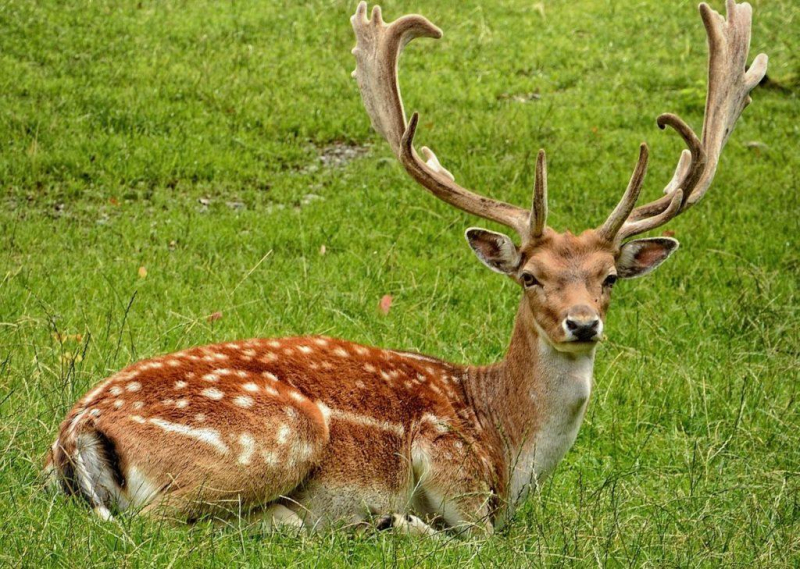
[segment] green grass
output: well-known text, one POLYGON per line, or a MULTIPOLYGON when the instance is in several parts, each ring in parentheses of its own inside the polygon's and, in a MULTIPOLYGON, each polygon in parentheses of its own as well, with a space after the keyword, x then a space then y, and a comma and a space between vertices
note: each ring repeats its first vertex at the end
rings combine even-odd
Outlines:
MULTIPOLYGON (((800 562, 800 420, 797 409, 800 350, 798 222, 800 7, 794 0, 756 0, 752 53, 769 52, 772 86, 758 90, 727 147, 714 185, 703 204, 671 225, 684 246, 656 275, 618 285, 608 324, 609 341, 599 350, 593 398, 578 440, 553 477, 504 531, 490 539, 419 541, 384 535, 273 536, 242 519, 223 525, 170 526, 134 517, 101 524, 82 503, 40 491, 41 459, 67 409, 91 384, 136 359, 198 344, 244 337, 323 333, 372 344, 418 350, 461 362, 490 362, 504 353, 518 297, 516 287, 479 266, 463 241, 462 230, 476 221, 436 201, 409 182, 369 124, 351 75, 353 38, 348 19, 357 2, 62 2, 0 0, 0 512, 0 564, 33 566, 264 565, 497 565, 797 566, 800 562), (319 157, 341 144, 367 148, 367 154, 338 167, 326 167, 319 157), (395 297, 388 317, 376 310, 383 294, 395 297)), ((430 145, 459 180, 479 191, 524 205, 530 198, 534 151, 545 146, 549 157, 551 226, 576 230, 601 223, 627 183, 641 139, 650 142, 653 158, 645 193, 652 199, 668 179, 682 145, 653 125, 658 113, 673 110, 698 126, 703 114, 705 39, 694 2, 647 0, 544 1, 544 15, 529 1, 383 2, 386 19, 419 10, 446 31, 443 41, 415 41, 401 64, 407 107, 422 112, 418 143, 430 145)))

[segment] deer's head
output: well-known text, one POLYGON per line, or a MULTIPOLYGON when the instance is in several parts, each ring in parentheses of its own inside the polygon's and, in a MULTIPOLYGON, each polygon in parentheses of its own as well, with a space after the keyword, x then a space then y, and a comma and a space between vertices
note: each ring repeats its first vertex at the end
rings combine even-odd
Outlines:
POLYGON ((620 247, 604 239, 598 231, 590 229, 576 236, 569 232, 561 233, 548 229, 537 240, 518 248, 509 237, 503 234, 471 227, 466 234, 469 243, 480 260, 492 270, 509 276, 523 288, 523 302, 527 304, 538 332, 560 351, 581 351, 589 349, 602 338, 605 318, 615 282, 621 278, 633 278, 645 274, 659 265, 678 247, 678 242, 671 238, 659 238, 632 240, 620 247))
POLYGON ((701 200, 710 185, 717 168, 719 156, 740 114, 750 101, 749 93, 766 74, 767 56, 761 53, 746 70, 750 37, 751 5, 728 0, 726 20, 703 3, 699 6, 709 41, 709 79, 702 139, 678 116, 666 113, 657 118, 659 128, 672 127, 686 142, 673 177, 658 200, 636 207, 647 169, 648 148, 642 143, 636 167, 622 199, 602 225, 577 235, 557 232, 547 226, 547 177, 544 151, 539 151, 531 209, 526 209, 481 196, 459 186, 429 148, 421 147, 424 158, 418 155, 413 143, 419 120, 416 112, 407 122, 397 80, 397 64, 402 48, 415 37, 441 38, 442 31, 420 15, 405 16, 388 25, 383 22, 380 9, 377 5, 368 19, 366 2, 361 2, 351 20, 357 37, 355 77, 358 81, 364 104, 375 128, 387 140, 404 168, 417 182, 440 199, 464 211, 507 226, 519 236, 519 246, 506 234, 475 228, 467 230, 466 237, 475 254, 486 266, 515 280, 524 290, 522 302, 527 304, 538 332, 557 349, 564 351, 589 351, 602 336, 603 325, 615 280, 641 276, 655 269, 677 249, 678 241, 665 237, 630 239, 635 236, 660 227, 701 200))

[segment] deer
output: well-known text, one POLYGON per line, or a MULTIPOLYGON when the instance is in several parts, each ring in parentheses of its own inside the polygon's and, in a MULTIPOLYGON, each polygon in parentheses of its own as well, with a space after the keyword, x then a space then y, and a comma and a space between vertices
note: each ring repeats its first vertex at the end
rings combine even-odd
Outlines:
POLYGON ((632 176, 618 204, 602 224, 578 234, 558 232, 547 225, 547 175, 545 151, 537 153, 531 208, 522 208, 463 189, 429 148, 414 149, 419 114, 406 118, 398 81, 398 60, 405 45, 417 37, 442 38, 442 31, 421 15, 406 15, 387 25, 377 5, 367 17, 367 2, 361 2, 351 20, 356 38, 354 75, 371 122, 410 177, 435 197, 460 210, 512 229, 520 244, 505 234, 478 228, 466 229, 466 241, 482 264, 519 284, 521 296, 505 358, 490 365, 461 365, 411 351, 378 348, 324 336, 253 339, 196 347, 140 361, 105 379, 83 396, 66 416, 46 460, 46 469, 65 493, 83 498, 103 521, 125 513, 165 516, 184 521, 244 514, 262 517, 270 528, 372 527, 414 535, 491 533, 507 523, 521 503, 547 479, 576 440, 592 390, 594 361, 615 282, 649 274, 678 248, 678 241, 668 236, 630 238, 661 227, 700 202, 713 181, 722 150, 767 67, 767 55, 759 54, 747 68, 752 14, 750 4, 727 0, 725 18, 704 3, 698 6, 708 39, 708 84, 701 138, 677 114, 660 114, 656 125, 674 130, 686 144, 662 197, 637 207, 648 164, 648 146, 642 143, 632 176))

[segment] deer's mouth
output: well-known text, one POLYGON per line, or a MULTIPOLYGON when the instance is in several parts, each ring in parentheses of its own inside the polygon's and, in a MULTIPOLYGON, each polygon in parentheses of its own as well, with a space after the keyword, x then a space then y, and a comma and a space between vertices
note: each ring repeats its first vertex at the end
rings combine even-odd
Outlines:
POLYGON ((552 344, 555 349, 561 352, 570 353, 584 353, 593 350, 602 339, 598 337, 587 340, 568 340, 552 344))

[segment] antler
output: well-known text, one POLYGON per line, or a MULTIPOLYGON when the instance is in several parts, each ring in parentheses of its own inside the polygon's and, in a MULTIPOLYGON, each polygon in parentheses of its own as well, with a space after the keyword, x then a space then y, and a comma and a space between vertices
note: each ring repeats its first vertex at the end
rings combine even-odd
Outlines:
MULTIPOLYGON (((618 206, 599 230, 609 240, 618 241, 659 227, 690 208, 702 199, 714 178, 722 150, 744 108, 752 101, 749 94, 760 82, 766 73, 768 57, 760 53, 747 71, 746 66, 750 43, 752 8, 748 3, 737 4, 734 0, 726 0, 727 20, 704 3, 700 4, 699 9, 708 37, 709 56, 708 61, 708 88, 701 141, 686 123, 675 114, 663 114, 656 120, 660 129, 671 127, 683 138, 688 148, 682 152, 672 180, 667 184, 662 198, 633 209, 640 188, 629 187, 618 206)), ((641 154, 637 170, 644 176, 641 154)))
POLYGON ((353 50, 357 63, 353 76, 357 79, 364 105, 376 131, 386 139, 399 161, 414 180, 438 198, 464 211, 504 225, 515 230, 525 242, 539 236, 544 232, 546 211, 546 175, 543 150, 539 156, 532 212, 513 205, 475 194, 455 183, 453 175, 441 165, 434 153, 427 146, 421 149, 426 160, 421 159, 412 145, 420 117, 415 112, 407 124, 397 77, 397 63, 403 47, 414 38, 421 37, 442 38, 442 31, 425 18, 418 15, 407 15, 387 25, 383 22, 380 7, 375 6, 368 20, 366 2, 360 2, 351 22, 356 35, 357 45, 353 50))

